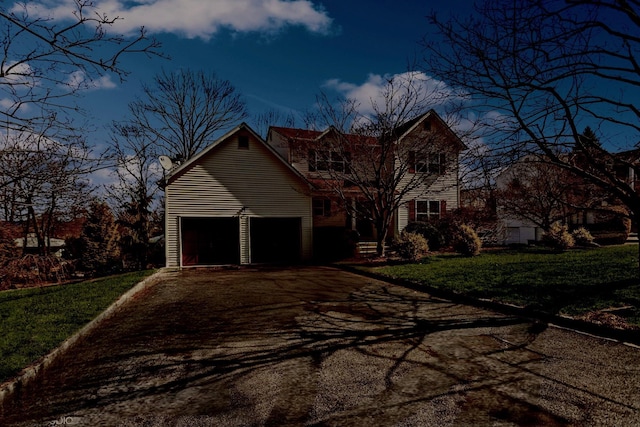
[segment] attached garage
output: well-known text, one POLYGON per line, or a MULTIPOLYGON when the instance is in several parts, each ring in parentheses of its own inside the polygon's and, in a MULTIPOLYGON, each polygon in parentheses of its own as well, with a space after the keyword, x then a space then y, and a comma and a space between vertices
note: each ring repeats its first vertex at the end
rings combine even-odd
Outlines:
POLYGON ((250 247, 249 263, 270 263, 287 264, 300 262, 302 258, 301 245, 301 218, 249 218, 249 225, 248 236, 241 236, 239 217, 224 217, 204 218, 182 217, 181 222, 181 244, 182 266, 196 266, 241 264, 241 247, 246 246, 250 247), (243 242, 243 237, 248 239, 248 245, 243 242))
POLYGON ((301 218, 250 218, 251 263, 292 263, 299 262, 301 258, 301 218))
POLYGON ((186 162, 169 172, 165 188, 166 248, 167 267, 182 267, 233 264, 274 263, 293 263, 311 259, 313 254, 311 184, 270 146, 244 123, 186 162))
POLYGON ((181 219, 182 248, 182 266, 208 265, 235 264, 240 264, 239 218, 230 217, 210 218, 194 218, 186 217, 181 219))

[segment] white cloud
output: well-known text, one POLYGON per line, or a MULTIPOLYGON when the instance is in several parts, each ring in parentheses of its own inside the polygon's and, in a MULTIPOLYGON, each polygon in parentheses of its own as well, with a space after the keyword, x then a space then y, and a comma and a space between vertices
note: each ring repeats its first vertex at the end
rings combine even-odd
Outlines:
POLYGON ((73 90, 85 90, 89 91, 103 89, 111 89, 117 86, 112 80, 110 75, 103 75, 96 79, 87 79, 86 75, 83 71, 79 70, 71 73, 65 83, 68 86, 73 90))
POLYGON ((360 113, 366 115, 373 113, 376 105, 381 106, 385 105, 385 100, 392 99, 397 102, 403 102, 400 98, 408 93, 416 100, 423 103, 431 109, 461 100, 464 95, 454 90, 443 82, 435 79, 421 72, 406 72, 394 75, 388 74, 382 75, 370 74, 365 82, 359 85, 335 79, 328 80, 324 85, 324 87, 334 90, 346 98, 354 100, 360 104, 360 113), (393 96, 389 91, 393 88, 393 96))
POLYGON ((2 70, 3 76, 2 78, 3 84, 15 87, 23 87, 28 88, 37 86, 37 79, 33 77, 34 73, 30 65, 24 62, 19 63, 16 61, 11 61, 4 65, 2 70))
MULTIPOLYGON (((273 32, 292 25, 302 26, 313 32, 327 33, 332 21, 326 11, 309 0, 134 0, 95 0, 96 9, 112 18, 117 17, 121 18, 113 28, 119 32, 130 34, 138 31, 142 25, 151 33, 174 33, 193 38, 209 39, 224 27, 236 32, 273 32)), ((68 19, 75 0, 42 0, 26 3, 31 16, 50 17, 59 20, 68 19)))

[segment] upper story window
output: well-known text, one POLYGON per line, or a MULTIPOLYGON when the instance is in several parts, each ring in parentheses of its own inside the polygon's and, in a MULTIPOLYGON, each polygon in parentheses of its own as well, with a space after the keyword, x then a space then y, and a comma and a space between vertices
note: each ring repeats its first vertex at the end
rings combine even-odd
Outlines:
POLYGON ((446 157, 444 153, 430 153, 429 156, 429 163, 428 172, 431 174, 436 174, 443 175, 446 171, 446 157))
POLYGON ((249 147, 249 137, 245 135, 240 135, 238 138, 238 148, 244 149, 248 149, 249 147))
POLYGON ((340 153, 336 151, 310 149, 308 153, 308 168, 310 172, 319 171, 333 171, 346 173, 350 173, 350 164, 351 158, 350 153, 340 153))
POLYGON ((414 151, 410 151, 408 160, 410 173, 425 173, 441 175, 446 174, 446 157, 445 153, 417 153, 414 151))

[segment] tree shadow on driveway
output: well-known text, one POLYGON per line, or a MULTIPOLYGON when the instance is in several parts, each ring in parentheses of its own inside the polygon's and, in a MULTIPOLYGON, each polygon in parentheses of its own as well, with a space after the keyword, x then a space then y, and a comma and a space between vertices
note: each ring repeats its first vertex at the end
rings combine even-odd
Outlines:
MULTIPOLYGON (((328 268, 299 268, 287 270, 192 271, 173 274, 112 316, 2 405, 5 423, 54 420, 62 416, 74 416, 90 425, 165 425, 196 417, 204 425, 361 425, 365 422, 378 425, 487 424, 502 421, 523 425, 563 425, 593 421, 612 412, 625 421, 638 414, 638 408, 593 385, 591 379, 572 382, 569 377, 550 375, 549 368, 557 363, 565 369, 570 356, 554 356, 538 340, 561 333, 527 321, 438 299, 401 287, 328 268)), ((632 358, 638 355, 615 347, 616 357, 632 358)), ((622 376, 615 366, 604 366, 611 377, 622 376)))

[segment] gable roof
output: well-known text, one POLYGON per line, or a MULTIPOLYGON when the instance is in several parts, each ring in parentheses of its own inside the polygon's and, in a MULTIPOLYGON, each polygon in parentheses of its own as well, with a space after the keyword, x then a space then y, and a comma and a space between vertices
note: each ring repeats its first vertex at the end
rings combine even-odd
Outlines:
MULTIPOLYGON (((449 133, 455 143, 459 146, 460 150, 464 150, 468 148, 464 143, 443 119, 437 114, 435 110, 431 109, 430 110, 409 120, 393 130, 393 137, 400 140, 408 135, 418 126, 426 120, 430 118, 435 119, 446 132, 449 133)), ((340 132, 332 126, 323 131, 271 126, 268 133, 275 132, 283 136, 292 142, 300 142, 300 143, 317 141, 333 131, 340 132)), ((355 143, 361 143, 365 141, 371 144, 376 144, 378 140, 374 137, 351 134, 342 134, 349 141, 355 143)))
POLYGON ((324 133, 323 131, 309 130, 305 129, 291 128, 271 126, 268 132, 274 131, 287 138, 299 140, 307 140, 311 141, 315 140, 324 133))
POLYGON ((311 183, 296 169, 285 160, 272 146, 267 143, 248 125, 244 121, 242 123, 226 133, 190 159, 174 169, 170 171, 166 181, 168 185, 178 177, 183 174, 200 161, 200 160, 211 152, 236 133, 243 130, 247 131, 279 161, 292 173, 311 187, 313 187, 311 183))
POLYGON ((428 119, 435 119, 440 125, 444 129, 453 137, 453 141, 458 144, 460 149, 464 150, 468 148, 466 145, 442 118, 437 113, 434 109, 431 109, 426 112, 406 122, 397 128, 394 132, 394 136, 400 140, 409 134, 421 124, 428 119))
POLYGON ((343 133, 341 132, 333 126, 330 126, 323 131, 312 130, 293 128, 279 127, 271 126, 268 133, 275 132, 287 138, 290 142, 309 143, 319 141, 326 136, 332 133, 338 133, 348 141, 352 143, 361 143, 365 142, 371 144, 377 144, 377 138, 355 134, 343 133))

